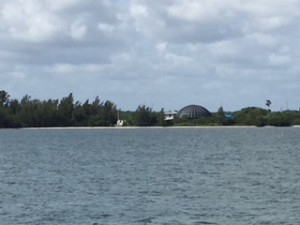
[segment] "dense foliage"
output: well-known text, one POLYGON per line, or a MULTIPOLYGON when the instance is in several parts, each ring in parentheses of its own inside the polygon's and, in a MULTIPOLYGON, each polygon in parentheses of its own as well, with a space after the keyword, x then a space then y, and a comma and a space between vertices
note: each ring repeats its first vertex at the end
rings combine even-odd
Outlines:
POLYGON ((72 93, 60 100, 50 100, 42 101, 35 99, 31 99, 31 97, 27 95, 23 97, 20 101, 16 99, 10 99, 8 94, 4 91, 0 91, 0 127, 4 128, 11 127, 39 127, 70 126, 111 126, 115 124, 117 120, 117 109, 115 104, 109 101, 101 102, 97 96, 93 102, 87 100, 82 105, 79 101, 75 102, 72 93))
POLYGON ((245 108, 235 112, 225 112, 222 107, 210 117, 206 117, 194 119, 188 118, 176 118, 172 121, 164 121, 164 110, 157 112, 153 111, 150 107, 143 105, 138 106, 135 111, 124 111, 118 110, 116 105, 110 101, 101 102, 97 96, 91 103, 88 99, 83 103, 74 100, 72 93, 62 99, 50 100, 52 99, 42 101, 37 99, 32 99, 26 94, 21 100, 15 99, 10 99, 9 94, 5 91, 0 91, 0 128, 37 127, 55 127, 78 126, 114 126, 117 122, 118 116, 125 121, 125 126, 216 126, 220 125, 224 126, 228 125, 275 126, 285 126, 300 125, 300 111, 294 111, 272 112, 270 110, 254 107, 245 108))
POLYGON ((300 111, 290 111, 290 110, 279 112, 272 112, 268 110, 256 107, 247 107, 235 112, 224 112, 222 108, 219 109, 217 113, 213 113, 212 117, 204 118, 193 119, 187 118, 177 118, 174 122, 175 125, 191 125, 195 126, 196 125, 201 126, 199 125, 208 126, 219 126, 217 125, 224 126, 228 125, 247 126, 255 126, 259 127, 266 126, 287 126, 300 125, 300 111))

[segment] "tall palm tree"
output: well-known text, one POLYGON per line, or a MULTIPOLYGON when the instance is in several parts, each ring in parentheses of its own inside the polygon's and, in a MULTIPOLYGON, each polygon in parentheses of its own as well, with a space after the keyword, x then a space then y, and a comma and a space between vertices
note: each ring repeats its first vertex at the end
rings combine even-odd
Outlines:
POLYGON ((266 100, 266 103, 265 103, 268 108, 269 112, 270 110, 270 106, 272 102, 270 100, 266 100))

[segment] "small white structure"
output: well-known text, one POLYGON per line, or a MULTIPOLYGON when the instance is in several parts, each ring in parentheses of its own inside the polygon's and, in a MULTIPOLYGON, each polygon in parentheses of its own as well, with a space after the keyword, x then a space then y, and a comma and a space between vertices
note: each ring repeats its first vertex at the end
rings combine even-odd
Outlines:
POLYGON ((116 125, 117 126, 124 126, 124 122, 126 121, 118 119, 116 125))
POLYGON ((169 111, 170 112, 165 112, 164 115, 164 121, 170 121, 174 120, 174 119, 177 114, 177 112, 173 112, 169 111))
POLYGON ((116 125, 118 127, 124 126, 125 122, 125 120, 120 120, 120 115, 119 114, 120 114, 118 110, 118 118, 116 125))

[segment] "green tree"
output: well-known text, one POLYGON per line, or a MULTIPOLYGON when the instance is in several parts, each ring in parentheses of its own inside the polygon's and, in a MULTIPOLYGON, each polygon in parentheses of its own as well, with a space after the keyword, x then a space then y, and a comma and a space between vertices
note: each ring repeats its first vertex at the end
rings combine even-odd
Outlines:
POLYGON ((72 125, 72 121, 74 109, 74 101, 72 93, 70 93, 69 96, 62 98, 58 106, 58 116, 59 122, 61 126, 70 126, 72 125))
POLYGON ((110 101, 106 101, 103 106, 102 117, 102 122, 103 126, 111 126, 116 124, 117 120, 117 109, 116 105, 112 102, 110 101))
POLYGON ((217 121, 218 119, 218 124, 223 125, 224 123, 225 117, 225 113, 222 106, 220 107, 219 108, 217 114, 217 119, 218 117, 217 121))
POLYGON ((7 109, 3 107, 0 107, 0 128, 5 128, 10 127, 11 121, 10 122, 10 117, 9 113, 7 109))
POLYGON ((8 93, 6 91, 2 90, 0 92, 0 106, 5 106, 6 108, 9 102, 9 97, 10 97, 8 93))
POLYGON ((3 128, 9 127, 11 122, 10 120, 10 116, 8 108, 9 96, 7 92, 3 90, 1 91, 0 92, 0 127, 3 128))
POLYGON ((58 119, 57 110, 59 101, 57 100, 53 100, 49 99, 49 100, 41 102, 39 102, 36 113, 39 119, 38 124, 39 122, 39 126, 47 127, 60 126, 60 124, 58 124, 58 119))
POLYGON ((91 106, 88 99, 87 99, 85 103, 81 105, 80 102, 77 101, 74 106, 73 118, 72 119, 74 125, 77 126, 87 126, 88 124, 89 119, 91 114, 91 106))
POLYGON ((140 105, 137 109, 135 113, 135 125, 140 126, 153 126, 157 124, 157 118, 154 113, 153 113, 151 108, 147 107, 144 105, 140 105))
POLYGON ((18 115, 22 127, 33 127, 35 124, 35 117, 34 113, 35 109, 34 103, 29 95, 25 95, 21 100, 21 107, 20 111, 18 115))
POLYGON ((266 103, 265 103, 268 108, 269 113, 271 111, 270 108, 270 107, 272 103, 271 100, 266 100, 266 103))
POLYGON ((98 96, 97 96, 90 106, 90 114, 88 121, 88 125, 91 126, 104 126, 103 109, 104 108, 103 104, 100 100, 98 96))
POLYGON ((164 109, 163 107, 160 111, 159 113, 158 111, 156 118, 157 116, 157 125, 161 126, 165 126, 168 125, 165 120, 165 114, 164 109))
POLYGON ((246 107, 248 108, 244 108, 240 111, 234 113, 233 115, 238 125, 252 125, 256 126, 257 125, 261 125, 261 121, 258 122, 257 119, 261 117, 262 117, 260 120, 268 116, 268 110, 256 107, 246 107))

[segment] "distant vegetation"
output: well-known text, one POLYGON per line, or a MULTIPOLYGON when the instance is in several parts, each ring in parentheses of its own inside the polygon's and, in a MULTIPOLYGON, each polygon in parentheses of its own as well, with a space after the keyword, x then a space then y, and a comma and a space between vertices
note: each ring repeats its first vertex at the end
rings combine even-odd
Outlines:
POLYGON ((300 125, 300 111, 292 111, 288 110, 280 112, 272 112, 269 110, 256 107, 249 107, 239 110, 241 111, 229 112, 224 112, 221 107, 218 112, 212 113, 212 117, 195 119, 185 118, 178 118, 174 120, 174 125, 193 125, 216 126, 226 126, 230 125, 243 126, 255 126, 259 127, 268 126, 287 126, 300 125))
POLYGON ((133 126, 154 126, 163 125, 164 116, 163 112, 153 112, 151 108, 144 106, 140 106, 133 112, 123 112, 119 111, 114 103, 108 100, 103 102, 97 97, 91 102, 88 100, 82 103, 78 101, 74 101, 73 95, 71 94, 59 100, 57 99, 53 100, 51 99, 42 101, 37 99, 31 99, 31 96, 25 95, 21 100, 15 99, 11 99, 9 94, 5 91, 0 91, 0 128, 38 127, 56 127, 79 126, 114 126, 117 122, 119 113, 121 114, 123 120, 126 120, 126 125, 133 126))
POLYGON ((79 126, 114 126, 118 119, 118 113, 122 120, 125 120, 125 126, 214 126, 223 125, 221 126, 231 125, 274 126, 285 126, 300 125, 300 111, 271 112, 270 109, 265 109, 254 107, 243 108, 239 111, 233 112, 225 112, 222 107, 210 117, 193 119, 189 118, 176 118, 172 121, 164 121, 164 109, 158 112, 154 111, 149 107, 142 105, 138 106, 135 111, 124 111, 118 110, 117 106, 112 102, 107 100, 103 102, 97 97, 92 101, 87 100, 82 103, 74 100, 72 93, 60 100, 56 99, 43 100, 33 99, 26 94, 21 100, 15 99, 11 99, 9 94, 5 91, 0 91, 0 128, 40 127, 56 127, 79 126))

